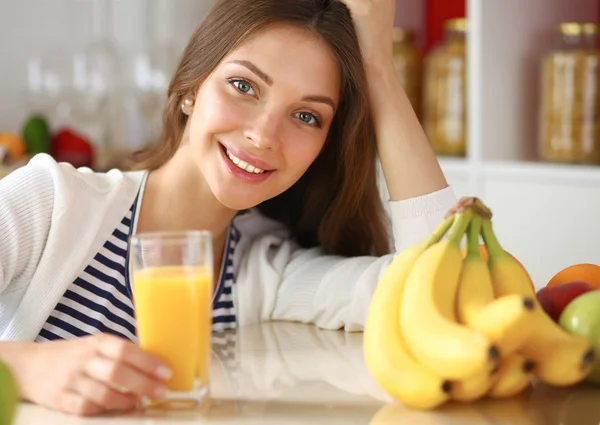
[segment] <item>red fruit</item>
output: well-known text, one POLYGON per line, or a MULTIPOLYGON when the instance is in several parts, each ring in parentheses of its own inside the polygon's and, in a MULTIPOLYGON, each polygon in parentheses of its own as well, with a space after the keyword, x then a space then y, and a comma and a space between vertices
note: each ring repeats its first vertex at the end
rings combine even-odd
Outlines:
POLYGON ((550 286, 542 287, 537 293, 537 298, 544 311, 556 322, 558 322, 560 316, 565 307, 574 299, 580 295, 587 292, 598 290, 596 286, 583 281, 572 281, 550 286))
POLYGON ((70 129, 64 128, 57 132, 52 139, 51 154, 57 162, 66 162, 71 164, 75 167, 92 167, 94 154, 92 145, 84 137, 70 129))

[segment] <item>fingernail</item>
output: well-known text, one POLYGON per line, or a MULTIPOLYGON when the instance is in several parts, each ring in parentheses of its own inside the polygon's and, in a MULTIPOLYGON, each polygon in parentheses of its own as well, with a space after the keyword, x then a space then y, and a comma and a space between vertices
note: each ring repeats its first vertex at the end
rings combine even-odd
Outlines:
POLYGON ((159 366, 156 371, 156 376, 161 379, 168 379, 172 376, 172 372, 171 369, 165 366, 159 366))
POLYGON ((155 389, 154 394, 156 398, 163 398, 166 396, 167 392, 167 391, 166 387, 162 386, 160 386, 155 389))

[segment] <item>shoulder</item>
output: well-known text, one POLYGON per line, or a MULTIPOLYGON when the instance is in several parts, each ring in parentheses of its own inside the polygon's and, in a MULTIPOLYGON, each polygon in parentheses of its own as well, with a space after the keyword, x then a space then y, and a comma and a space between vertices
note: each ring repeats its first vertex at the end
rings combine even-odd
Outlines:
POLYGON ((84 192, 91 193, 106 193, 124 187, 137 187, 141 182, 144 171, 126 172, 115 169, 107 172, 96 172, 87 167, 75 168, 70 164, 62 162, 58 162, 48 154, 37 154, 22 169, 18 170, 25 174, 38 173, 41 171, 45 178, 51 180, 55 187, 75 190, 79 189, 84 192))
POLYGON ((96 172, 88 168, 75 168, 70 164, 57 161, 48 154, 37 154, 27 164, 13 172, 0 181, 3 194, 10 192, 21 199, 44 195, 44 197, 53 196, 55 207, 70 207, 77 203, 82 209, 86 205, 93 208, 103 205, 122 202, 127 203, 133 201, 143 179, 145 171, 126 172, 115 169, 107 172, 96 172))
POLYGON ((37 154, 27 164, 0 180, 0 195, 5 203, 9 203, 13 205, 27 205, 28 209, 39 210, 39 203, 43 200, 47 210, 52 212, 53 219, 71 220, 76 214, 88 216, 106 215, 108 210, 115 209, 119 214, 130 207, 136 196, 141 184, 145 172, 124 172, 116 169, 105 173, 94 171, 88 168, 76 168, 69 164, 58 162, 46 154, 37 154))

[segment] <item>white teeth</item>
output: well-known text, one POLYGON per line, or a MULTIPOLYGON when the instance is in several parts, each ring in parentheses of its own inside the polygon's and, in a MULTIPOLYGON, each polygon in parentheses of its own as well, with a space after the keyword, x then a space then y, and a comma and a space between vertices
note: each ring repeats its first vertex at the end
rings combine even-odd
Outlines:
POLYGON ((259 174, 264 173, 262 172, 266 171, 256 167, 238 158, 232 154, 228 151, 227 150, 227 155, 230 160, 239 168, 244 170, 250 173, 259 174))

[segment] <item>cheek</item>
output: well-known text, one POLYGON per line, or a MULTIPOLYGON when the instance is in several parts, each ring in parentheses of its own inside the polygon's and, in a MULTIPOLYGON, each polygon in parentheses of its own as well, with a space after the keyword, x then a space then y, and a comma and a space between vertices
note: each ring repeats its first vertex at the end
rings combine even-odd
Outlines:
POLYGON ((286 161, 289 168, 294 170, 294 174, 302 174, 312 163, 317 157, 323 148, 325 141, 325 136, 315 135, 298 134, 298 130, 296 130, 294 134, 288 133, 288 136, 285 140, 286 147, 285 151, 286 161))
POLYGON ((200 138, 220 133, 225 133, 235 128, 243 116, 243 112, 240 108, 238 103, 233 101, 227 96, 217 90, 208 88, 210 89, 200 91, 196 99, 196 104, 191 125, 191 133, 193 138, 200 138))

